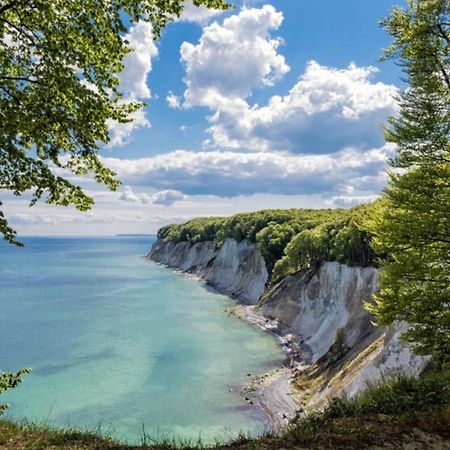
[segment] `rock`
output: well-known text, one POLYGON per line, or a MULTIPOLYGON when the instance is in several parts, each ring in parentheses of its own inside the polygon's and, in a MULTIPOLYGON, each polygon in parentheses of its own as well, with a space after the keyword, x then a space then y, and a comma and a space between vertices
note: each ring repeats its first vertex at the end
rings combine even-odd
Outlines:
POLYGON ((268 274, 265 262, 257 246, 246 241, 238 242, 232 239, 226 239, 221 248, 217 251, 215 242, 211 241, 200 242, 192 245, 188 242, 176 243, 172 241, 166 242, 160 240, 156 241, 147 257, 154 261, 194 274, 223 293, 234 296, 241 301, 248 304, 256 304, 264 290, 268 278, 268 274))
POLYGON ((371 295, 377 288, 377 272, 375 268, 350 267, 336 262, 325 262, 317 271, 303 272, 287 277, 273 287, 264 295, 262 300, 261 311, 265 316, 272 317, 286 325, 300 338, 300 342, 310 351, 309 362, 313 363, 326 354, 335 342, 338 336, 342 341, 342 345, 351 348, 365 336, 372 332, 371 318, 363 306, 363 301, 370 299, 371 295))

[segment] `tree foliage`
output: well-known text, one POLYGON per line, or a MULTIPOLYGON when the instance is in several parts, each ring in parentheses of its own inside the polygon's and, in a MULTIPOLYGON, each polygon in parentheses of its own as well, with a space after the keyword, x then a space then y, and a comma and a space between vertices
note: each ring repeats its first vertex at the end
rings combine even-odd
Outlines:
MULTIPOLYGON (((30 369, 22 369, 15 373, 4 372, 0 372, 0 394, 4 393, 7 389, 15 388, 22 380, 23 375, 30 372, 30 369)), ((0 415, 2 415, 9 405, 0 404, 0 415)))
POLYGON ((226 238, 230 238, 238 241, 247 240, 258 245, 273 280, 312 266, 323 261, 337 261, 349 264, 366 266, 373 263, 374 254, 370 247, 370 234, 362 225, 368 209, 373 206, 367 205, 348 210, 336 209, 327 209, 320 210, 306 209, 270 210, 239 214, 228 218, 206 218, 194 219, 184 224, 169 225, 160 229, 157 237, 166 241, 182 242, 187 241, 193 243, 212 240, 220 247, 226 238))
MULTIPOLYGON (((89 175, 112 190, 117 189, 119 183, 114 173, 103 165, 98 155, 101 145, 109 141, 108 122, 113 121, 124 123, 132 121, 130 114, 143 106, 140 102, 124 100, 120 91, 118 74, 123 68, 123 58, 130 49, 124 36, 129 26, 141 20, 150 21, 156 38, 164 26, 182 13, 184 0, 0 0, 0 190, 8 190, 19 196, 26 191, 33 192, 31 204, 42 198, 48 203, 65 206, 73 205, 80 211, 89 209, 93 202, 80 187, 72 183, 64 174, 89 175)), ((15 242, 15 232, 8 224, 4 215, 0 211, 0 232, 8 242, 15 242)), ((194 0, 194 4, 217 8, 227 8, 225 0, 194 0)))
POLYGON ((383 21, 384 28, 394 39, 385 56, 395 58, 403 68, 409 85, 400 97, 400 114, 390 120, 386 133, 387 140, 396 144, 398 148, 397 156, 392 162, 392 170, 384 199, 373 212, 368 229, 374 234, 373 245, 377 252, 385 255, 380 283, 381 288, 371 309, 381 325, 404 320, 412 325, 405 337, 419 353, 433 353, 447 359, 450 354, 450 129, 450 3, 442 0, 409 0, 407 9, 395 8, 389 18, 383 21))

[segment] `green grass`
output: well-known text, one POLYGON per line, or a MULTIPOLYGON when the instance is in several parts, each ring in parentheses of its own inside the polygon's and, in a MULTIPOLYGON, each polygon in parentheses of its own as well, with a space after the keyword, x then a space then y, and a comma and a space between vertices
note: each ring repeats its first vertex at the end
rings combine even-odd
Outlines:
MULTIPOLYGON (((341 398, 332 399, 324 411, 312 413, 306 418, 297 417, 287 431, 280 435, 267 435, 257 439, 249 439, 243 436, 227 444, 218 443, 211 447, 218 450, 233 449, 346 449, 360 449, 387 444, 392 448, 403 443, 414 444, 425 438, 429 448, 444 448, 443 445, 450 445, 450 370, 426 373, 421 378, 399 377, 388 383, 371 386, 362 394, 353 399, 341 398)), ((142 446, 126 446, 115 441, 110 437, 95 432, 81 432, 75 429, 56 430, 44 425, 18 424, 0 420, 0 449, 102 449, 109 450, 128 449, 197 450, 205 447, 199 442, 186 442, 160 439, 156 442, 143 433, 142 446)))

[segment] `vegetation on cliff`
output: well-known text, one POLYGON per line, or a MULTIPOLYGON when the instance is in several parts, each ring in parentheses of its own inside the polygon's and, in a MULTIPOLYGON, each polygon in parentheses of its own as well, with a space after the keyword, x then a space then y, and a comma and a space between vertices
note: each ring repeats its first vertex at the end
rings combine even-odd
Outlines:
POLYGON ((349 210, 337 209, 306 209, 266 210, 250 213, 245 213, 223 218, 218 217, 194 219, 183 224, 169 225, 160 229, 157 238, 167 241, 198 243, 198 242, 215 240, 219 247, 225 239, 230 238, 238 241, 247 240, 258 245, 274 280, 303 269, 308 268, 320 261, 337 261, 351 265, 367 266, 373 264, 375 255, 370 246, 370 234, 365 230, 364 219, 373 205, 364 205, 349 210))

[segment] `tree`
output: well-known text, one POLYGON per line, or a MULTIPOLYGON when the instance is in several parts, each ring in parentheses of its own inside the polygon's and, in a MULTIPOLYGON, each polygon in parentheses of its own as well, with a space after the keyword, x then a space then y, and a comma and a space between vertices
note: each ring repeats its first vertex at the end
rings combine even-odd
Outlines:
MULTIPOLYGON (((131 122, 130 114, 143 106, 142 102, 124 101, 120 92, 118 74, 123 68, 123 58, 130 50, 124 37, 128 26, 141 20, 150 21, 156 39, 165 25, 182 13, 184 0, 0 0, 0 190, 8 190, 18 196, 27 191, 33 192, 31 205, 42 198, 48 203, 65 206, 72 205, 82 211, 90 208, 94 202, 80 188, 60 174, 91 175, 98 182, 113 190, 118 189, 119 183, 114 173, 103 165, 98 155, 101 145, 108 142, 108 121, 131 122)), ((0 210, 0 232, 8 242, 15 242, 16 232, 10 227, 4 214, 0 210)), ((224 9, 228 7, 224 0, 192 0, 195 5, 224 9)))
POLYGON ((404 336, 418 353, 425 354, 433 353, 443 359, 450 358, 450 99, 450 3, 445 0, 409 0, 407 9, 395 8, 383 24, 386 30, 394 39, 385 56, 395 58, 403 68, 409 87, 401 94, 399 115, 390 119, 386 132, 387 140, 397 145, 398 153, 391 163, 393 169, 389 175, 389 182, 384 199, 377 205, 369 227, 374 236, 373 243, 376 253, 384 255, 380 280, 380 290, 371 309, 380 324, 387 324, 397 321, 406 321, 412 326, 404 336))

